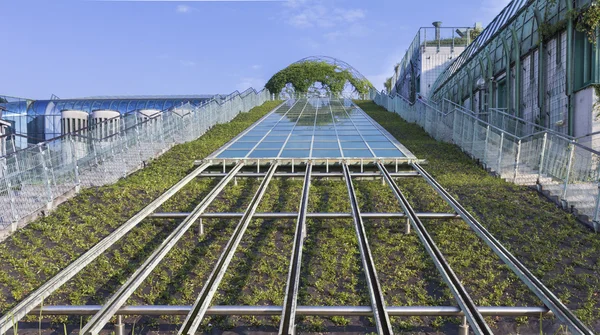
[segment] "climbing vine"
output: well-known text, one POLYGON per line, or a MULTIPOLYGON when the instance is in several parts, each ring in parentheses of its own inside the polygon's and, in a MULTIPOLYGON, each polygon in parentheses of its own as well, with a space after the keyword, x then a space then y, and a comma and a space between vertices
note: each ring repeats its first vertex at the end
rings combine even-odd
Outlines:
POLYGON ((598 37, 597 31, 600 26, 600 4, 598 0, 593 0, 589 6, 585 8, 581 9, 576 9, 572 10, 569 14, 574 21, 576 30, 580 32, 585 33, 591 43, 595 45, 598 37))
POLYGON ((373 86, 368 80, 354 77, 348 70, 343 69, 339 66, 322 61, 306 61, 299 63, 295 63, 282 70, 277 73, 269 80, 265 86, 269 91, 278 94, 289 84, 293 86, 296 92, 308 92, 311 87, 316 83, 321 83, 323 89, 330 93, 338 94, 342 92, 346 84, 350 83, 359 94, 366 94, 373 86))
POLYGON ((385 88, 387 93, 391 92, 392 88, 392 77, 390 77, 385 80, 384 85, 385 88))

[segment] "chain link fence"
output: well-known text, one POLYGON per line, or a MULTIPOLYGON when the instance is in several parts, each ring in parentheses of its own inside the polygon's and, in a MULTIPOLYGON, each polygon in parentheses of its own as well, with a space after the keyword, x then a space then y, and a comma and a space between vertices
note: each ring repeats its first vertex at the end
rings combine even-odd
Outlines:
POLYGON ((500 110, 491 110, 489 114, 476 113, 446 100, 439 105, 419 99, 413 104, 399 95, 390 96, 374 91, 371 96, 375 103, 392 112, 396 113, 409 122, 418 124, 436 140, 455 144, 472 157, 482 162, 485 167, 500 175, 504 179, 518 184, 529 185, 538 185, 561 202, 563 208, 573 210, 597 230, 600 230, 599 217, 600 204, 599 199, 600 161, 600 152, 584 145, 583 139, 574 139, 549 129, 541 129, 523 120, 514 117, 510 118, 500 110))
POLYGON ((228 96, 215 98, 198 107, 188 104, 160 112, 150 116, 138 113, 132 113, 107 120, 45 142, 20 149, 14 143, 22 139, 17 135, 8 135, 3 138, 4 149, 0 158, 0 233, 14 231, 20 223, 24 223, 40 211, 50 209, 63 198, 67 198, 81 187, 101 186, 112 183, 143 166, 146 161, 158 157, 174 145, 191 141, 198 138, 215 125, 228 122, 240 113, 246 112, 270 99, 272 95, 265 89, 257 93, 254 89, 249 89, 241 93, 235 92, 228 96))

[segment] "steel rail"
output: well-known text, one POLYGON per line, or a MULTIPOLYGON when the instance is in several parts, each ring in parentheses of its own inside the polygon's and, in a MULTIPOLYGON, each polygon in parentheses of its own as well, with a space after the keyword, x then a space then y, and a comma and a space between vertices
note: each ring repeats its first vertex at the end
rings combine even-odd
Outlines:
POLYGON ((261 183, 258 189, 247 208, 242 218, 236 227, 224 250, 218 260, 214 268, 202 289, 193 306, 193 308, 187 316, 183 324, 177 334, 194 334, 200 325, 224 275, 250 222, 262 198, 266 192, 267 187, 271 180, 279 164, 274 162, 271 166, 265 178, 261 183))
MULTIPOLYGON (((313 178, 336 177, 342 178, 344 176, 343 172, 313 172, 313 178)), ((381 174, 378 172, 352 172, 351 175, 353 177, 381 177, 381 174)), ((299 178, 304 177, 304 173, 293 172, 277 172, 274 177, 297 177, 299 178)), ((239 178, 254 177, 264 177, 266 173, 248 172, 240 172, 237 177, 239 178)), ((390 174, 394 177, 419 177, 420 175, 415 172, 398 172, 390 174)), ((211 178, 218 177, 223 177, 227 175, 227 173, 216 173, 206 172, 198 176, 201 177, 207 177, 211 178)))
MULTIPOLYGON (((373 316, 372 306, 297 306, 296 315, 309 316, 373 316)), ((459 307, 451 306, 388 306, 386 310, 390 316, 465 316, 459 307)), ((192 309, 192 305, 142 305, 138 306, 122 306, 115 315, 137 315, 152 316, 175 315, 187 315, 192 309)), ((233 315, 274 316, 281 315, 283 306, 210 306, 205 315, 233 315)), ((484 306, 478 306, 479 312, 485 316, 531 316, 535 317, 544 316, 553 316, 552 312, 545 307, 484 306)), ((102 305, 82 305, 76 306, 70 305, 64 306, 57 305, 51 306, 37 307, 28 313, 35 316, 46 315, 92 315, 101 309, 102 305)))
POLYGON ((110 234, 99 242, 52 278, 46 282, 0 318, 0 334, 4 333, 8 330, 13 327, 13 323, 17 322, 27 315, 27 313, 43 302, 43 300, 78 273, 86 266, 93 261, 125 235, 150 214, 195 178, 212 164, 206 163, 197 168, 174 185, 110 234))
POLYGON ((367 238, 359 207, 351 177, 349 167, 343 163, 343 168, 350 202, 352 210, 354 227, 357 235, 358 243, 366 279, 369 290, 370 298, 372 306, 372 310, 375 321, 378 334, 385 334, 383 335, 393 334, 393 330, 391 324, 386 308, 380 284, 377 275, 367 238))
POLYGON ((229 172, 228 176, 221 180, 181 223, 159 246, 121 287, 118 291, 111 296, 100 311, 93 316, 83 328, 81 334, 98 334, 110 319, 129 298, 184 235, 200 216, 234 177, 245 164, 240 163, 229 172))
POLYGON ((513 255, 490 233, 455 199, 426 171, 418 164, 414 163, 413 166, 444 200, 446 200, 450 205, 463 219, 470 227, 511 269, 533 292, 556 316, 559 320, 566 324, 575 334, 587 334, 591 335, 594 333, 584 324, 538 279, 513 255))
POLYGON ((306 167, 302 196, 297 217, 296 227, 293 247, 291 255, 285 294, 279 330, 279 335, 290 335, 295 334, 295 320, 297 305, 297 299, 300 282, 300 275, 302 256, 302 250, 304 241, 306 234, 306 224, 308 204, 311 181, 312 164, 309 163, 306 167))
POLYGON ((407 199, 399 188, 383 165, 379 164, 378 167, 384 176, 385 180, 400 203, 401 207, 407 214, 410 222, 417 232, 418 236, 434 263, 440 274, 452 292, 454 297, 472 328, 475 334, 494 334, 477 309, 477 307, 437 246, 423 224, 417 216, 414 210, 407 199))
MULTIPOLYGON (((263 213, 255 213, 253 217, 259 219, 284 219, 297 218, 300 213, 290 212, 267 212, 263 213)), ((452 213, 432 213, 427 212, 423 213, 415 213, 421 219, 443 219, 448 220, 461 218, 458 214, 452 213)), ((405 218, 407 214, 401 213, 361 213, 362 219, 378 219, 401 218, 405 218)), ((316 219, 347 218, 352 218, 352 213, 307 213, 305 217, 316 219)), ((174 219, 178 219, 185 218, 191 214, 188 212, 176 212, 170 213, 168 212, 152 213, 149 217, 153 218, 174 219)), ((203 218, 240 218, 245 214, 232 212, 228 213, 224 212, 225 213, 203 213, 198 217, 203 218)))

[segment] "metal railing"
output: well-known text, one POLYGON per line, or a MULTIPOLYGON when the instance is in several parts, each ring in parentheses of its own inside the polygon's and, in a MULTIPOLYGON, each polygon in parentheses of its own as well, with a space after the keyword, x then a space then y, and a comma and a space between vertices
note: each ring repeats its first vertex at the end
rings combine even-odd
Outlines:
POLYGON ((505 179, 518 184, 537 185, 559 199, 564 209, 577 210, 578 214, 584 216, 597 233, 600 229, 599 219, 600 209, 599 187, 600 173, 600 152, 586 146, 597 134, 591 134, 582 138, 572 138, 548 129, 535 130, 529 122, 512 123, 516 118, 508 118, 499 111, 493 111, 488 114, 479 114, 447 101, 437 104, 419 99, 413 104, 399 95, 390 96, 374 91, 372 97, 375 103, 399 115, 408 122, 416 123, 437 140, 456 144, 465 152, 505 179))
POLYGON ((200 106, 185 105, 163 111, 155 116, 146 117, 136 114, 123 115, 44 142, 20 149, 14 145, 19 135, 7 135, 2 142, 5 146, 0 153, 0 234, 16 230, 18 225, 42 210, 52 208, 56 203, 58 198, 65 198, 78 191, 80 187, 98 186, 112 183, 143 166, 145 162, 159 156, 174 145, 187 142, 198 138, 215 125, 228 122, 241 112, 246 112, 270 99, 271 94, 265 89, 257 93, 253 88, 240 93, 236 91, 228 96, 213 99, 200 106))

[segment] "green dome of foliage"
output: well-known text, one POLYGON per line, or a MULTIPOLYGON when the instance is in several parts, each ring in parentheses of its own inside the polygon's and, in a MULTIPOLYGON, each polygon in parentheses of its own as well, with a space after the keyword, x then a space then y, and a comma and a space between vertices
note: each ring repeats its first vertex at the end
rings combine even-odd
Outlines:
POLYGON ((373 86, 368 80, 356 77, 348 70, 336 64, 330 64, 325 61, 313 60, 294 63, 277 73, 269 80, 265 86, 272 93, 278 94, 285 88, 287 84, 291 84, 296 92, 307 92, 312 85, 316 83, 322 83, 322 88, 333 94, 341 93, 344 89, 346 83, 350 83, 359 94, 367 94, 373 86))

